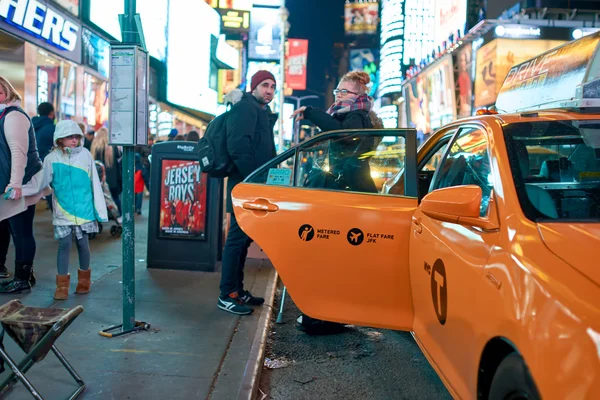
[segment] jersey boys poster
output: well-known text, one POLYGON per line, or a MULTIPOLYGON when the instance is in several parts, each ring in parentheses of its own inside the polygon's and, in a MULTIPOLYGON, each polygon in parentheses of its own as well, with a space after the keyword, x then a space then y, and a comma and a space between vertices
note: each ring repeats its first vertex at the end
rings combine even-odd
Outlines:
POLYGON ((159 237, 165 238, 172 237, 204 240, 206 235, 206 215, 207 175, 201 173, 199 162, 183 160, 162 160, 161 171, 161 212, 159 226, 159 237))

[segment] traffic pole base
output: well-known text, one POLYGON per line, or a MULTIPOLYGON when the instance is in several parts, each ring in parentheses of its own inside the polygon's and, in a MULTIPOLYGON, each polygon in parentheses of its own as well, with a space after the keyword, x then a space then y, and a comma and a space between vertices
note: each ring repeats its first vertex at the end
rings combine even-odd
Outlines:
POLYGON ((104 336, 102 337, 112 338, 120 336, 131 333, 136 333, 141 331, 145 331, 149 330, 151 326, 147 323, 142 321, 135 321, 135 326, 131 329, 127 330, 123 330, 123 324, 112 326, 106 329, 99 332, 99 335, 104 336))

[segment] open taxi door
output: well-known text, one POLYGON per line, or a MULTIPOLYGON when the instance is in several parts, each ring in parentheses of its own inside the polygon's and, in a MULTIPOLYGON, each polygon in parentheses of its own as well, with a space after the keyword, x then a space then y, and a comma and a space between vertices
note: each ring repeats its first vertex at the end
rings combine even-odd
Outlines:
POLYGON ((401 330, 412 330, 413 307, 408 264, 409 241, 413 213, 417 206, 416 130, 387 129, 338 131, 321 134, 287 151, 257 170, 242 183, 235 187, 232 195, 235 215, 241 227, 267 254, 298 307, 308 316, 328 321, 401 330), (405 171, 405 191, 400 195, 379 194, 386 180, 396 175, 401 170, 405 171))

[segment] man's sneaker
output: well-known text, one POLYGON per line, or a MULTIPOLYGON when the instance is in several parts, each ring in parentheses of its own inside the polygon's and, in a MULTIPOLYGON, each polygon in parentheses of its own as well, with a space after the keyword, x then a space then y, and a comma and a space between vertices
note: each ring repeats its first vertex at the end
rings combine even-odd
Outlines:
POLYGON ((231 313, 239 315, 246 315, 251 314, 254 310, 243 303, 239 297, 237 291, 225 297, 220 296, 218 300, 218 308, 231 313))
POLYGON ((248 291, 243 291, 240 297, 241 301, 245 304, 253 306, 259 306, 263 304, 264 302, 264 298, 259 297, 255 297, 248 291))

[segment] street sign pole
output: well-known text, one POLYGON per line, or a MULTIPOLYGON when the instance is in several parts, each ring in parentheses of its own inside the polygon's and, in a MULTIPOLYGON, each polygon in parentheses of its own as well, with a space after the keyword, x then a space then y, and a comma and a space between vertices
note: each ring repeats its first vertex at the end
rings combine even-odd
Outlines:
POLYGON ((124 15, 119 15, 123 41, 119 44, 111 44, 110 93, 110 145, 123 145, 122 172, 122 225, 122 303, 123 313, 122 324, 111 327, 100 332, 101 336, 112 337, 147 329, 150 325, 135 320, 135 247, 134 196, 135 145, 147 145, 148 81, 148 55, 144 48, 143 34, 136 11, 136 0, 124 0, 124 15))

